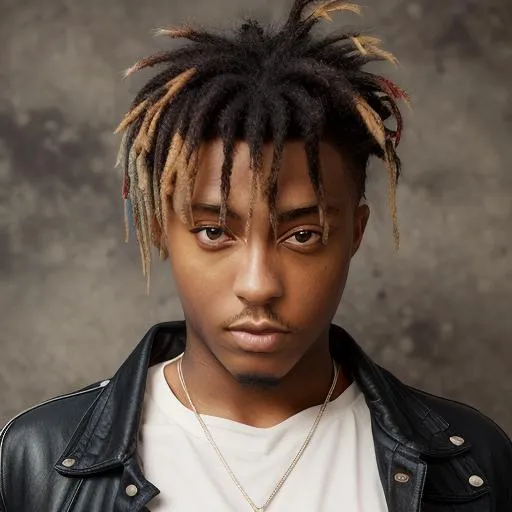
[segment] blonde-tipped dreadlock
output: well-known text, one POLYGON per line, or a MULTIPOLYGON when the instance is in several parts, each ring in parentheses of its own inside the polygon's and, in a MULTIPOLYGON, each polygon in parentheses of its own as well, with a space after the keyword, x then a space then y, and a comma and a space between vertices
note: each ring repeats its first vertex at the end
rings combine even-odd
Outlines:
POLYGON ((370 62, 385 61, 396 64, 395 56, 381 48, 379 39, 355 33, 342 33, 313 38, 312 29, 321 19, 331 20, 331 15, 337 11, 360 12, 359 5, 338 0, 294 0, 287 22, 277 31, 266 30, 254 21, 247 21, 230 37, 217 35, 188 26, 162 29, 156 33, 167 37, 187 39, 189 43, 176 50, 159 53, 141 60, 125 72, 128 76, 144 68, 160 65, 165 67, 141 89, 116 132, 125 131, 117 161, 124 171, 123 196, 126 202, 126 235, 130 207, 141 254, 143 270, 149 283, 152 245, 159 247, 161 259, 167 256, 164 237, 165 215, 163 200, 171 194, 179 174, 187 184, 187 203, 191 199, 197 172, 198 153, 204 141, 219 137, 224 143, 224 162, 221 175, 221 207, 220 222, 224 224, 236 140, 245 140, 249 146, 253 173, 250 215, 253 207, 256 187, 263 186, 269 202, 272 227, 277 227, 276 202, 278 173, 286 140, 299 139, 304 141, 311 180, 319 202, 319 212, 326 242, 329 227, 325 219, 325 202, 319 162, 319 141, 325 139, 348 150, 355 162, 354 178, 359 196, 364 197, 368 157, 375 155, 384 161, 389 175, 389 197, 396 247, 399 241, 396 206, 396 187, 400 171, 400 161, 396 152, 402 130, 402 118, 397 102, 408 99, 406 93, 390 80, 362 69, 370 62), (267 183, 261 183, 262 145, 270 140, 275 148, 267 183), (391 129, 384 124, 391 116, 397 125, 391 129))

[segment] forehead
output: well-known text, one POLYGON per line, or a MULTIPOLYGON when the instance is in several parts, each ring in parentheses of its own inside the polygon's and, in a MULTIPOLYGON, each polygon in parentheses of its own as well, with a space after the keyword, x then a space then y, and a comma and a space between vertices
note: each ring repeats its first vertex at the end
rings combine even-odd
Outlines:
MULTIPOLYGON (((290 141, 285 144, 278 176, 278 188, 277 205, 278 209, 307 204, 310 205, 316 203, 316 197, 311 180, 307 155, 302 141, 290 141)), ((349 159, 332 145, 326 142, 320 142, 319 149, 322 181, 327 202, 330 206, 339 207, 351 200, 354 190, 349 159)), ((222 169, 224 162, 224 151, 222 141, 217 139, 206 143, 202 146, 198 161, 198 170, 192 198, 193 202, 219 204, 221 199, 222 169)), ((250 202, 252 172, 249 147, 246 142, 241 141, 236 143, 230 180, 230 189, 229 204, 242 208, 250 202)), ((256 199, 263 202, 262 191, 270 173, 274 149, 272 143, 263 145, 263 168, 261 174, 261 182, 256 199)), ((177 187, 178 192, 183 187, 177 187)))

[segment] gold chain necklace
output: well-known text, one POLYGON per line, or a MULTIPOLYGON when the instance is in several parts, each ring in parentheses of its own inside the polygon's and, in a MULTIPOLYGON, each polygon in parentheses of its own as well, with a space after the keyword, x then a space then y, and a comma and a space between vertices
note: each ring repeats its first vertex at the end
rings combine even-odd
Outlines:
POLYGON ((191 408, 195 415, 207 439, 230 477, 254 512, 265 512, 268 507, 279 491, 299 461, 310 442, 315 432, 334 391, 338 380, 339 370, 337 365, 333 360, 334 372, 334 377, 329 392, 316 417, 314 422, 307 435, 305 440, 284 474, 279 480, 268 498, 263 505, 258 507, 250 497, 241 484, 224 457, 205 423, 193 403, 186 385, 182 370, 182 358, 180 358, 177 366, 180 383, 185 393, 191 408))

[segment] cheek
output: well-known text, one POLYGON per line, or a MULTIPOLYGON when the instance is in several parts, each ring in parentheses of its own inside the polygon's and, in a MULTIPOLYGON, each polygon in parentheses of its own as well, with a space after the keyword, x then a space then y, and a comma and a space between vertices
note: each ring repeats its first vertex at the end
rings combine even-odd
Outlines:
MULTIPOLYGON (((167 235, 169 255, 169 259, 176 286, 182 302, 193 302, 198 299, 200 300, 201 296, 198 292, 199 285, 201 280, 204 276, 202 271, 198 271, 197 266, 197 259, 193 257, 195 248, 191 243, 189 233, 185 232, 185 228, 175 223, 171 223, 167 235)), ((203 291, 207 292, 209 288, 205 287, 203 291)))
POLYGON ((212 260, 212 255, 204 252, 198 247, 194 237, 184 227, 179 226, 168 236, 169 244, 169 259, 177 290, 184 310, 190 313, 197 311, 204 315, 211 311, 217 302, 216 298, 223 294, 229 283, 228 268, 223 264, 215 264, 212 260))
POLYGON ((288 290, 290 299, 289 304, 289 314, 301 323, 307 324, 313 322, 317 322, 322 318, 331 318, 336 312, 346 283, 348 272, 349 258, 339 253, 336 257, 326 257, 316 262, 312 261, 295 267, 289 266, 294 269, 288 275, 288 290))

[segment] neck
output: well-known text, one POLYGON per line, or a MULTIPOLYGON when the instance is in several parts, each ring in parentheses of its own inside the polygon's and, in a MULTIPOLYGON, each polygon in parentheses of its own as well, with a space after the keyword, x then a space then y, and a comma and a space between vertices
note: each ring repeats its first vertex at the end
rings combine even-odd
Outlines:
MULTIPOLYGON (((232 375, 226 369, 203 343, 193 337, 189 331, 186 350, 182 359, 182 372, 192 401, 200 414, 221 417, 253 426, 264 428, 273 426, 307 408, 322 404, 325 400, 333 380, 333 361, 329 351, 328 332, 319 338, 286 376, 273 386, 260 386, 241 383, 232 375)), ((174 393, 184 406, 191 407, 178 377, 177 364, 166 366, 165 375, 168 383, 174 393)), ((337 385, 331 399, 340 395, 350 383, 340 370, 337 385)))

